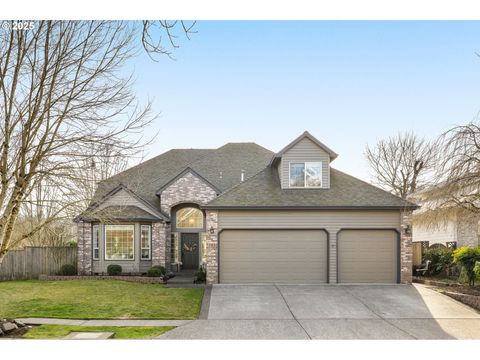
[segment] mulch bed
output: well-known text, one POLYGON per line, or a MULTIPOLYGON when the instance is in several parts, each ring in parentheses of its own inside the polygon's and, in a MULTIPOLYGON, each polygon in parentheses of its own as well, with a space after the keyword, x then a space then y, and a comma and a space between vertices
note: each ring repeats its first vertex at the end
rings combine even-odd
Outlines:
POLYGON ((459 285, 452 285, 451 288, 452 291, 458 292, 463 294, 476 296, 480 296, 480 286, 470 287, 471 286, 459 285))
POLYGON ((413 281, 424 284, 434 286, 434 290, 435 290, 475 309, 480 311, 480 285, 473 287, 466 285, 455 283, 447 282, 443 282, 439 280, 424 278, 415 277, 413 281))
POLYGON ((48 275, 39 275, 39 280, 55 281, 70 280, 119 280, 124 281, 141 283, 150 284, 164 284, 165 280, 161 277, 132 276, 112 276, 102 275, 80 276, 70 276, 48 275))

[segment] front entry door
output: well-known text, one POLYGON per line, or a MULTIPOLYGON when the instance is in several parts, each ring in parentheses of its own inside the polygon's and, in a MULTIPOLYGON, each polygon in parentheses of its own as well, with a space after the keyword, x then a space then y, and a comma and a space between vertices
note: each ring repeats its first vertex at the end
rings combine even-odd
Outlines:
POLYGON ((181 239, 182 259, 183 269, 199 269, 199 233, 181 233, 181 239))

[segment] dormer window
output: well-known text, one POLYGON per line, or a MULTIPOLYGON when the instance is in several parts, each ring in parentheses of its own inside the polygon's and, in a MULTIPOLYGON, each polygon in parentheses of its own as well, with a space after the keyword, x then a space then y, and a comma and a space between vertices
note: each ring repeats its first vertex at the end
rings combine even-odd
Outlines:
POLYGON ((292 188, 318 188, 322 187, 322 162, 290 162, 289 173, 289 186, 292 188))

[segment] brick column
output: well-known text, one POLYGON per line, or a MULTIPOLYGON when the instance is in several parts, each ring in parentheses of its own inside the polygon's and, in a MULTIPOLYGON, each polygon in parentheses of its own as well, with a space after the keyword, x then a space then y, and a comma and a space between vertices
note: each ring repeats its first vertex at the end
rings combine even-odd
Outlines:
POLYGON ((412 242, 412 211, 409 210, 401 211, 400 245, 400 282, 403 283, 410 284, 412 281, 412 261, 413 257, 412 242))
POLYGON ((77 222, 77 246, 78 244, 77 253, 77 273, 80 275, 91 275, 92 269, 92 242, 91 223, 87 222, 77 222))
POLYGON ((167 250, 171 247, 168 245, 167 247, 167 229, 169 229, 169 224, 158 222, 152 224, 152 266, 159 265, 165 267, 167 270, 167 263, 170 263, 167 260, 167 250))
POLYGON ((165 267, 167 271, 170 271, 171 269, 171 224, 169 223, 165 223, 164 229, 165 237, 165 267))
POLYGON ((218 274, 218 213, 217 211, 207 210, 206 213, 206 250, 207 254, 206 265, 206 273, 207 277, 206 282, 208 285, 219 283, 218 274), (213 227, 214 231, 213 234, 209 231, 213 227))

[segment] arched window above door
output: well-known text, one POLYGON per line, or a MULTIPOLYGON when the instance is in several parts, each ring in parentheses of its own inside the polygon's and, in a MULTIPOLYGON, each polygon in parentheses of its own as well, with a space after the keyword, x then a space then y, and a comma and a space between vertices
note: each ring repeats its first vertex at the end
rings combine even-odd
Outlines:
POLYGON ((201 210, 197 208, 191 207, 185 207, 176 211, 176 229, 183 229, 194 228, 196 229, 203 228, 204 224, 203 223, 203 214, 201 210))

